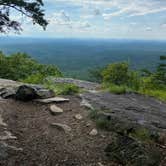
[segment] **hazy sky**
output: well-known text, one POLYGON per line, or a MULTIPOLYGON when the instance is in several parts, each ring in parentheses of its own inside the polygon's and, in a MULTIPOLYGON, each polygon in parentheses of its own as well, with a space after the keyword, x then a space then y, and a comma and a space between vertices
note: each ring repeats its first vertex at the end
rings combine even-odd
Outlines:
MULTIPOLYGON (((46 31, 43 31, 41 27, 32 25, 28 19, 22 18, 21 20, 23 23, 24 30, 22 34, 23 36, 46 37, 70 37, 107 38, 133 38, 156 39, 166 39, 166 0, 43 0, 45 4, 44 8, 46 13, 46 17, 49 21, 49 25, 46 31)), ((12 16, 20 19, 20 17, 17 13, 16 15, 12 16)))

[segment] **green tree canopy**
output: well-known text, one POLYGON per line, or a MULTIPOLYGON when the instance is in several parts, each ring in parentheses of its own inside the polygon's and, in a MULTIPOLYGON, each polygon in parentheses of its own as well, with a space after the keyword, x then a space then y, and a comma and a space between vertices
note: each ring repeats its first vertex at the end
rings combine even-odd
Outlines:
POLYGON ((44 18, 44 10, 42 10, 43 2, 42 0, 0 0, 0 33, 4 33, 8 32, 12 30, 16 32, 20 32, 22 30, 21 26, 21 22, 18 20, 16 20, 12 19, 12 15, 13 11, 14 11, 18 12, 22 14, 22 16, 25 16, 31 19, 34 24, 36 23, 37 24, 41 26, 45 29, 48 23, 44 18))
POLYGON ((2 78, 16 80, 23 80, 31 77, 41 77, 41 79, 51 76, 58 77, 63 75, 55 65, 51 65, 41 64, 36 61, 27 55, 28 54, 20 53, 13 54, 10 56, 5 56, 1 51, 0 53, 0 77, 2 78))

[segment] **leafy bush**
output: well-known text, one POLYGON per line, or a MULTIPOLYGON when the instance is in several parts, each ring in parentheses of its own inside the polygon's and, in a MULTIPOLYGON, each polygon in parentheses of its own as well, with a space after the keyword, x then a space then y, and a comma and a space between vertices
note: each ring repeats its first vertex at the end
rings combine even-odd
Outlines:
POLYGON ((47 65, 41 64, 36 61, 30 57, 26 54, 22 53, 18 53, 10 55, 11 56, 5 56, 1 51, 0 53, 0 77, 2 78, 16 80, 24 80, 26 83, 26 81, 29 83, 39 83, 39 81, 43 81, 41 79, 48 76, 56 76, 54 77, 62 76, 62 74, 55 65, 47 65))
POLYGON ((45 87, 50 89, 54 91, 57 95, 73 95, 79 93, 80 90, 78 86, 77 88, 77 86, 73 84, 63 83, 58 83, 54 84, 56 83, 47 82, 46 84, 45 82, 45 87))
POLYGON ((122 85, 120 86, 112 84, 109 86, 109 92, 117 94, 125 94, 127 92, 127 88, 126 87, 122 85))
POLYGON ((105 82, 109 82, 116 85, 123 85, 127 83, 129 79, 129 67, 128 63, 123 62, 121 63, 114 63, 109 65, 102 71, 103 81, 105 82))
POLYGON ((164 100, 166 101, 166 64, 163 62, 166 60, 166 56, 162 56, 160 57, 161 63, 157 66, 155 71, 149 71, 146 69, 139 71, 134 71, 130 69, 128 63, 123 62, 110 64, 107 66, 102 69, 104 70, 98 70, 94 73, 94 77, 96 75, 101 77, 102 75, 102 82, 103 88, 108 90, 109 92, 117 94, 121 94, 125 93, 129 91, 140 92, 138 93, 145 94, 151 96, 153 96, 159 99, 164 100))
POLYGON ((33 74, 27 77, 26 79, 20 81, 27 83, 34 84, 42 84, 44 82, 45 76, 39 73, 35 74, 33 74))

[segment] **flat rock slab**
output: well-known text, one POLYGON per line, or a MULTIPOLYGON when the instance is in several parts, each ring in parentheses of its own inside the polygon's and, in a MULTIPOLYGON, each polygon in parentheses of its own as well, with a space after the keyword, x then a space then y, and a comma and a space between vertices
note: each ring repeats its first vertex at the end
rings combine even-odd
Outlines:
POLYGON ((107 114, 100 115, 100 117, 108 119, 108 122, 110 119, 110 122, 115 122, 115 124, 118 124, 123 127, 128 126, 141 126, 152 130, 162 131, 160 132, 165 132, 166 128, 166 103, 163 102, 163 103, 151 97, 143 96, 145 95, 133 94, 126 94, 118 95, 105 92, 91 93, 87 92, 82 94, 82 99, 88 101, 95 109, 96 110, 101 111, 105 111, 110 114, 106 115, 107 114))
POLYGON ((70 127, 67 125, 59 123, 52 123, 51 126, 57 128, 57 129, 65 132, 66 133, 70 132, 72 130, 71 127, 70 127))
POLYGON ((17 87, 21 85, 22 85, 22 83, 10 80, 6 79, 0 79, 0 86, 1 88, 10 87, 17 87))
POLYGON ((55 105, 51 105, 50 107, 50 111, 52 115, 58 115, 63 113, 63 109, 62 109, 59 107, 55 105))
POLYGON ((49 104, 47 103, 60 102, 68 102, 69 100, 69 99, 58 97, 52 97, 54 98, 42 99, 36 99, 35 101, 42 103, 49 104))
POLYGON ((53 81, 55 83, 70 83, 74 84, 80 88, 82 88, 86 90, 94 90, 99 87, 100 87, 100 85, 96 83, 87 81, 79 80, 71 78, 54 78, 53 81))

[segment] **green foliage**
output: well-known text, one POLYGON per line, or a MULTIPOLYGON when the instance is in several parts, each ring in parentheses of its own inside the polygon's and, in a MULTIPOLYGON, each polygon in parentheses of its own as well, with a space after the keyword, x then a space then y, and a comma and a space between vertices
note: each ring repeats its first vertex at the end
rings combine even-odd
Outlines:
POLYGON ((127 84, 127 86, 131 89, 135 91, 139 90, 140 86, 141 86, 141 82, 140 75, 138 71, 130 71, 129 74, 129 78, 127 84))
POLYGON ((131 136, 141 141, 145 141, 149 142, 152 138, 151 139, 151 135, 148 129, 144 128, 140 128, 136 129, 133 133, 132 131, 131 136))
POLYGON ((24 16, 31 18, 32 21, 35 25, 35 23, 41 26, 45 29, 48 23, 44 18, 44 12, 42 8, 43 4, 43 1, 41 0, 33 0, 29 1, 25 0, 1 0, 0 3, 0 9, 1 7, 0 14, 0 31, 1 33, 5 33, 11 30, 13 30, 17 32, 21 31, 21 24, 18 19, 18 21, 13 20, 11 11, 14 11, 19 14, 20 13, 24 16))
POLYGON ((139 93, 147 95, 153 97, 160 99, 158 100, 166 101, 166 90, 162 89, 163 90, 157 90, 151 89, 153 90, 147 89, 143 89, 145 90, 140 90, 139 93))
POLYGON ((22 80, 22 82, 33 84, 42 84, 45 78, 44 75, 43 75, 39 73, 35 74, 33 74, 27 77, 26 79, 22 80))
POLYGON ((111 123, 110 121, 99 117, 99 113, 102 112, 111 112, 111 110, 101 110, 103 111, 94 109, 92 110, 90 110, 89 117, 93 120, 95 121, 96 125, 99 129, 108 130, 109 130, 111 123))
POLYGON ((63 75, 61 73, 56 66, 48 65, 41 64, 36 61, 28 56, 27 54, 20 53, 9 55, 11 56, 5 56, 1 51, 0 53, 0 77, 2 78, 16 80, 21 80, 28 83, 42 83, 42 82, 44 78, 49 76, 53 76, 58 77, 63 75))
POLYGON ((101 83, 103 79, 102 72, 104 69, 105 68, 97 68, 89 70, 89 75, 91 79, 89 80, 96 82, 101 83))
POLYGON ((129 71, 129 67, 128 63, 124 62, 120 63, 114 63, 109 65, 102 71, 103 81, 105 82, 109 82, 116 85, 122 85, 127 83, 129 78, 128 71, 129 71))
POLYGON ((45 84, 45 87, 49 89, 54 91, 57 95, 73 95, 79 93, 80 90, 78 86, 77 88, 77 86, 73 84, 63 83, 52 83, 47 81, 45 84))
POLYGON ((102 76, 102 82, 103 88, 108 90, 109 92, 117 94, 123 94, 127 92, 137 92, 143 94, 144 94, 158 98, 158 99, 166 101, 166 64, 164 63, 166 59, 166 56, 161 56, 160 58, 161 62, 156 68, 156 70, 152 72, 147 70, 148 69, 144 69, 139 72, 140 71, 134 71, 130 69, 128 63, 123 62, 110 64, 101 70, 96 70, 96 74, 102 76))
POLYGON ((98 110, 94 109, 92 110, 90 110, 89 117, 94 120, 97 118, 98 114, 98 110))
POLYGON ((127 91, 127 87, 123 85, 119 85, 119 86, 114 84, 110 84, 109 88, 109 92, 116 94, 125 94, 127 91))
POLYGON ((101 129, 105 130, 109 130, 111 124, 110 121, 102 119, 96 119, 96 126, 101 129))

